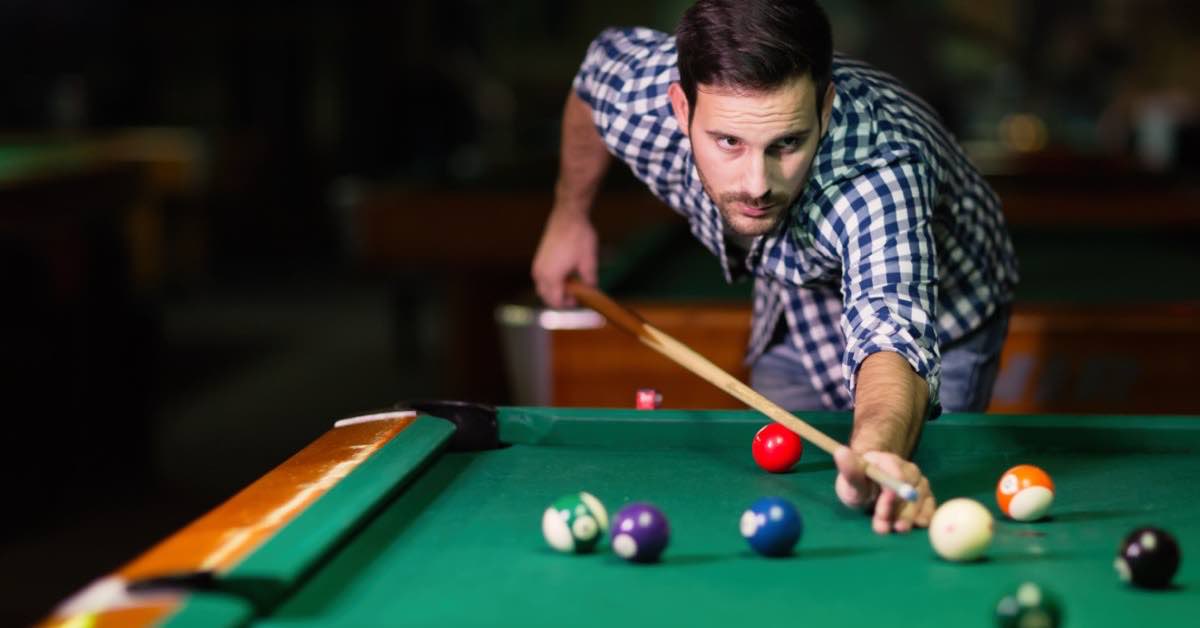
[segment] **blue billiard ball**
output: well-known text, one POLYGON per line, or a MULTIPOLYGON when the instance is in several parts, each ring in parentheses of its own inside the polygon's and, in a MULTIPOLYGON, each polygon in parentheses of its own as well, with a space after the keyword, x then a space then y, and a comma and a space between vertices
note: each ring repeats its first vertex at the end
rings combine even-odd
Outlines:
POLYGON ((776 557, 790 554, 803 533, 803 523, 800 514, 792 504, 783 498, 775 497, 764 497, 755 501, 743 514, 740 521, 741 533, 755 551, 764 556, 776 557))

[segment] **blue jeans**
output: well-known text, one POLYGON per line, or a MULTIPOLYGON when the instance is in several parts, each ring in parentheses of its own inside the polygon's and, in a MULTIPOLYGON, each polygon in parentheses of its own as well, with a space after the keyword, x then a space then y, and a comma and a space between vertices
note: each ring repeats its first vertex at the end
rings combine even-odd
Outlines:
MULTIPOLYGON (((981 328, 958 340, 941 347, 941 383, 939 396, 944 412, 984 412, 989 405, 1000 362, 1000 355, 1007 332, 1010 312, 1008 307, 1004 307, 990 318, 981 328)), ((776 333, 771 345, 751 368, 751 386, 757 391, 788 410, 816 410, 839 409, 825 407, 800 359, 800 351, 786 339, 786 333, 776 333)))

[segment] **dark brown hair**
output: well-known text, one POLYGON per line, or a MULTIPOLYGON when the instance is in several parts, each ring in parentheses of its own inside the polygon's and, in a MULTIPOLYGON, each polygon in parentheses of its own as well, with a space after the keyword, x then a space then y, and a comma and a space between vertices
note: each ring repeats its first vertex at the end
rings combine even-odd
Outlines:
POLYGON ((680 82, 689 104, 689 111, 694 112, 697 86, 701 84, 756 91, 773 89, 798 76, 810 75, 815 86, 818 115, 831 73, 833 47, 830 23, 825 12, 816 2, 803 0, 699 0, 685 12, 676 30, 680 82))

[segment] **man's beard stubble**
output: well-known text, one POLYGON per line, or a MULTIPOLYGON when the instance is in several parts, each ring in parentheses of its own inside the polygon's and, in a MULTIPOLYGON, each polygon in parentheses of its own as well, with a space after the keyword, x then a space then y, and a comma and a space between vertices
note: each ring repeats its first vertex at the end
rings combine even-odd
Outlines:
POLYGON ((744 192, 728 192, 717 196, 698 166, 696 169, 704 190, 717 206, 725 229, 742 236, 755 237, 769 233, 781 222, 785 213, 795 199, 772 191, 761 197, 754 197, 744 192), (754 207, 772 207, 773 214, 769 219, 755 220, 753 228, 746 230, 737 228, 736 218, 753 219, 742 216, 732 207, 736 203, 741 203, 754 207))

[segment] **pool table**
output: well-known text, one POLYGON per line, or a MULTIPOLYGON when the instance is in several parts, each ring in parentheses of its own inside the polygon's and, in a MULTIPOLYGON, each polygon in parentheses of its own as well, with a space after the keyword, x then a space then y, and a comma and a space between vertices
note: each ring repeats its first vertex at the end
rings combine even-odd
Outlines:
MULTIPOLYGON (((166 128, 133 128, 83 135, 33 134, 0 134, 0 235, 35 240, 42 246, 54 246, 63 260, 56 265, 69 265, 78 253, 65 250, 101 230, 116 231, 129 268, 125 271, 138 290, 147 291, 158 288, 171 264, 201 265, 203 252, 202 234, 177 234, 181 226, 198 232, 202 224, 197 205, 187 202, 198 194, 206 166, 202 140, 192 131, 166 128)), ((56 267, 58 273, 74 272, 56 267)), ((75 279, 54 277, 59 282, 75 279)), ((199 267, 186 269, 198 273, 199 267)))
MULTIPOLYGON (((45 624, 206 626, 523 625, 586 626, 656 625, 989 626, 997 599, 1026 579, 1037 580, 1061 596, 1068 626, 1188 625, 1200 609, 1200 563, 1188 556, 1200 549, 1200 506, 1194 496, 1200 477, 1200 417, 1034 416, 947 414, 928 425, 917 456, 940 499, 964 496, 982 501, 997 517, 997 534, 983 561, 952 564, 935 557, 925 531, 882 537, 873 534, 864 515, 843 508, 832 494, 833 468, 825 453, 810 447, 792 473, 767 475, 753 464, 748 443, 765 418, 753 412, 504 407, 422 402, 399 405, 415 412, 383 412, 370 421, 334 428, 224 504, 65 602, 45 624), (567 555, 550 549, 540 535, 541 512, 559 495, 581 490, 592 492, 613 512, 632 500, 660 505, 670 520, 672 538, 660 564, 629 565, 611 553, 605 540, 593 555, 567 555), (1172 588, 1162 591, 1136 590, 1119 582, 1112 563, 1125 532, 1149 522, 1175 534, 1185 556, 1172 588), (794 555, 775 560, 754 555, 739 534, 739 516, 750 503, 762 495, 781 495, 799 506, 805 532, 794 555), (1048 519, 1028 524, 1001 520, 992 495, 1000 473, 1016 463, 1037 464, 1053 475, 1058 494, 1048 519)), ((849 415, 815 412, 805 418, 835 438, 845 439, 849 415)))
MULTIPOLYGON (((1194 225, 1112 227, 1041 225, 1013 230, 1022 275, 990 411, 1013 413, 1200 413, 1200 402, 1191 392, 1191 362, 1200 349, 1200 258, 1194 225)), ((652 387, 662 394, 664 408, 736 408, 740 403, 649 350, 589 311, 553 312, 529 302, 508 302, 496 310, 514 404, 529 405, 632 407, 637 388, 652 387)), ((751 283, 724 284, 717 260, 695 241, 681 222, 645 230, 602 255, 600 284, 610 295, 641 313, 649 322, 692 347, 745 382, 750 374, 742 360, 750 331, 751 283)))

